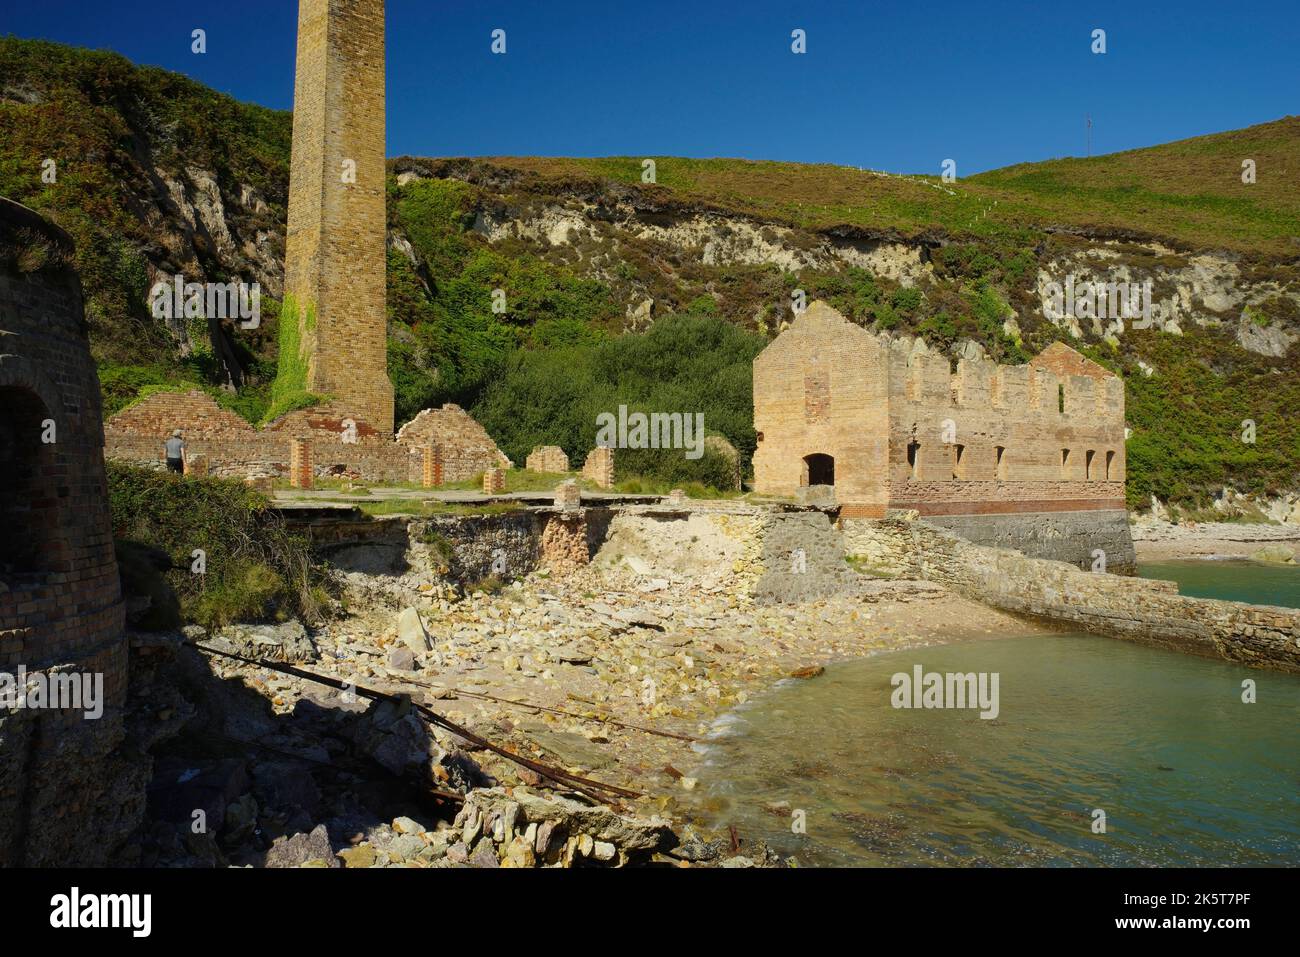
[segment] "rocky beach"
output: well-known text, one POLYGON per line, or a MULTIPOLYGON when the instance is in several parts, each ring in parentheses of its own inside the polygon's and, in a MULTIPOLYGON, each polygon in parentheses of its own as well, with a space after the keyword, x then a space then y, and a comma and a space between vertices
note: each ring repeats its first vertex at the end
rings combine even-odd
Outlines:
MULTIPOLYGON (((279 663, 344 684, 342 689, 213 654, 178 649, 179 659, 220 679, 196 701, 232 745, 224 761, 194 761, 177 776, 176 791, 205 780, 222 794, 220 840, 198 840, 166 821, 156 794, 149 863, 220 862, 253 866, 517 866, 630 863, 759 865, 781 863, 771 852, 738 836, 705 833, 696 827, 689 800, 699 748, 717 717, 788 676, 814 681, 826 664, 882 651, 1033 632, 1036 627, 927 583, 857 577, 850 592, 800 604, 757 605, 723 583, 646 576, 623 566, 585 568, 558 579, 539 571, 508 585, 461 593, 424 571, 393 577, 341 572, 341 613, 311 634, 295 621, 276 626, 232 626, 209 635, 190 627, 185 639, 212 651, 279 663), (497 753, 418 719, 419 704, 514 755, 634 793, 603 808, 497 753), (352 689, 380 691, 395 698, 374 703, 352 689)), ((189 808, 196 800, 177 794, 171 803, 189 808)))

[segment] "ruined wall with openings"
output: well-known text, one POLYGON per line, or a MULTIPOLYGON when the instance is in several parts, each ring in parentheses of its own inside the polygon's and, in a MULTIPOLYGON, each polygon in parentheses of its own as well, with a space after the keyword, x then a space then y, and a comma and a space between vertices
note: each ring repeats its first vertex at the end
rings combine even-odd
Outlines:
POLYGON ((1124 508, 1124 382, 1059 342, 1024 366, 1003 366, 986 359, 960 359, 954 372, 947 358, 902 339, 890 345, 890 432, 889 505, 894 508, 915 508, 924 515, 976 514, 1124 508), (1073 374, 1090 367, 1091 374, 1073 374))
POLYGON ((755 359, 753 380, 754 418, 758 441, 753 460, 756 492, 793 497, 799 488, 814 484, 834 484, 839 500, 884 505, 886 498, 888 380, 885 350, 877 337, 849 322, 824 303, 815 301, 755 359), (833 460, 832 481, 818 481, 819 456, 833 460))
POLYGON ((206 393, 195 391, 187 393, 156 393, 113 416, 105 425, 106 453, 109 458, 154 467, 162 467, 164 441, 176 428, 183 430, 187 457, 203 456, 209 475, 228 478, 287 477, 292 439, 309 441, 314 475, 348 477, 372 482, 423 482, 425 449, 432 445, 439 452, 442 482, 469 480, 491 467, 510 468, 512 464, 479 423, 454 404, 421 412, 398 433, 396 442, 336 402, 290 412, 259 430, 221 407, 206 393))
POLYGON ((68 236, 25 207, 0 199, 0 672, 16 681, 21 668, 30 676, 102 676, 103 715, 88 719, 82 710, 17 708, 13 699, 0 708, 0 866, 99 865, 110 862, 142 818, 149 761, 122 755, 128 650, 104 470, 101 396, 87 340, 81 284, 71 266, 72 244, 68 236), (45 247, 47 255, 26 260, 22 250, 35 244, 45 247))
POLYGON ((962 358, 954 369, 947 357, 933 352, 920 340, 875 337, 821 302, 811 304, 754 362, 755 427, 760 441, 754 459, 755 491, 782 496, 806 495, 810 486, 832 485, 842 518, 880 518, 889 510, 912 510, 976 541, 1022 549, 1031 555, 1083 564, 1102 548, 1116 571, 1132 569, 1133 551, 1124 503, 1124 388, 1122 380, 1063 344, 1055 343, 1025 366, 1001 366, 985 358, 962 358))
POLYGON ((492 467, 508 469, 513 467, 513 463, 496 445, 483 426, 457 405, 445 404, 441 408, 423 410, 401 428, 396 437, 399 445, 411 447, 434 445, 441 451, 444 481, 455 482, 470 479, 492 467))

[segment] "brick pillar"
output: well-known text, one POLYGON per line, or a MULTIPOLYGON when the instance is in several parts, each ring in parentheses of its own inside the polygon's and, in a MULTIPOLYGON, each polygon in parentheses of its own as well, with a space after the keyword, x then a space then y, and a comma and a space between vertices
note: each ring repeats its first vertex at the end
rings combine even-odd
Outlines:
POLYGON ((557 508, 568 510, 579 508, 581 504, 581 489, 574 480, 567 480, 558 484, 555 490, 554 503, 557 508))
POLYGON ((598 446, 589 453, 584 463, 582 474, 586 478, 595 483, 598 487, 607 489, 612 487, 614 483, 614 460, 613 449, 606 447, 598 446))
POLYGON ((207 477, 209 473, 209 465, 207 455, 200 453, 192 453, 186 456, 184 464, 184 474, 198 478, 207 477))
POLYGON ((500 494, 504 492, 504 473, 501 469, 493 467, 486 470, 483 476, 483 488, 485 493, 491 495, 500 494))
POLYGON ((443 463, 441 450, 433 445, 422 447, 422 486, 426 488, 439 487, 443 482, 443 463))
POLYGON ((303 438, 293 438, 290 443, 290 485, 296 488, 311 489, 313 482, 313 472, 310 440, 303 438))

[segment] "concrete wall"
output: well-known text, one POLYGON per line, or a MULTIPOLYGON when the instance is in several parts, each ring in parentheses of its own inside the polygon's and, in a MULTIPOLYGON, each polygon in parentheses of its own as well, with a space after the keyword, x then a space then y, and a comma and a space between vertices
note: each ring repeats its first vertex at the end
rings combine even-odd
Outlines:
POLYGON ((1043 618, 1076 628, 1176 650, 1300 674, 1300 610, 1179 596, 1176 584, 1082 571, 1066 563, 1029 558, 1016 552, 972 544, 922 520, 891 518, 879 521, 842 520, 847 550, 880 570, 940 582, 968 596, 1009 611, 1043 618))
POLYGON ((64 264, 72 255, 71 239, 28 209, 0 199, 0 247, 11 249, 35 238, 57 251, 53 262, 33 271, 0 253, 0 671, 15 677, 20 666, 30 674, 102 675, 104 711, 99 719, 87 719, 81 710, 0 709, 0 865, 99 865, 109 862, 142 818, 149 760, 120 755, 127 697, 127 643, 104 473, 101 397, 86 337, 82 292, 77 274, 64 264))

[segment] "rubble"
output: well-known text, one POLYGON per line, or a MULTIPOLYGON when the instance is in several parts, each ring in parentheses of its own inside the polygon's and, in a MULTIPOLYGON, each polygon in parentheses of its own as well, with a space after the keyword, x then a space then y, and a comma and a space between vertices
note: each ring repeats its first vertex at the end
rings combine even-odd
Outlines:
MULTIPOLYGON (((793 605, 759 605, 721 580, 697 580, 686 574, 639 574, 629 561, 580 568, 560 578, 538 571, 497 591, 461 594, 441 580, 432 562, 413 560, 401 575, 338 573, 347 611, 308 633, 299 623, 231 627, 207 637, 199 629, 153 645, 177 658, 177 673, 185 676, 166 708, 196 732, 190 742, 163 747, 182 756, 159 760, 142 863, 176 866, 359 867, 723 866, 782 865, 772 852, 687 825, 708 795, 697 772, 696 742, 711 736, 715 719, 787 675, 816 676, 831 661, 968 634, 996 633, 1007 620, 929 583, 862 578, 850 592, 793 605), (582 798, 535 769, 543 766, 643 795, 615 808, 582 798), (495 753, 420 716, 421 704, 508 753, 495 753), (294 674, 195 651, 187 641, 270 662, 293 663, 294 674), (223 752, 198 759, 183 754, 196 738, 223 752), (202 806, 210 823, 206 833, 191 834, 189 814, 202 806), (389 697, 374 701, 356 689, 375 689, 389 697), (329 688, 310 678, 314 674, 337 683, 329 688)), ((155 676, 150 699, 168 681, 155 676)), ((148 711, 139 720, 164 723, 148 711)))

